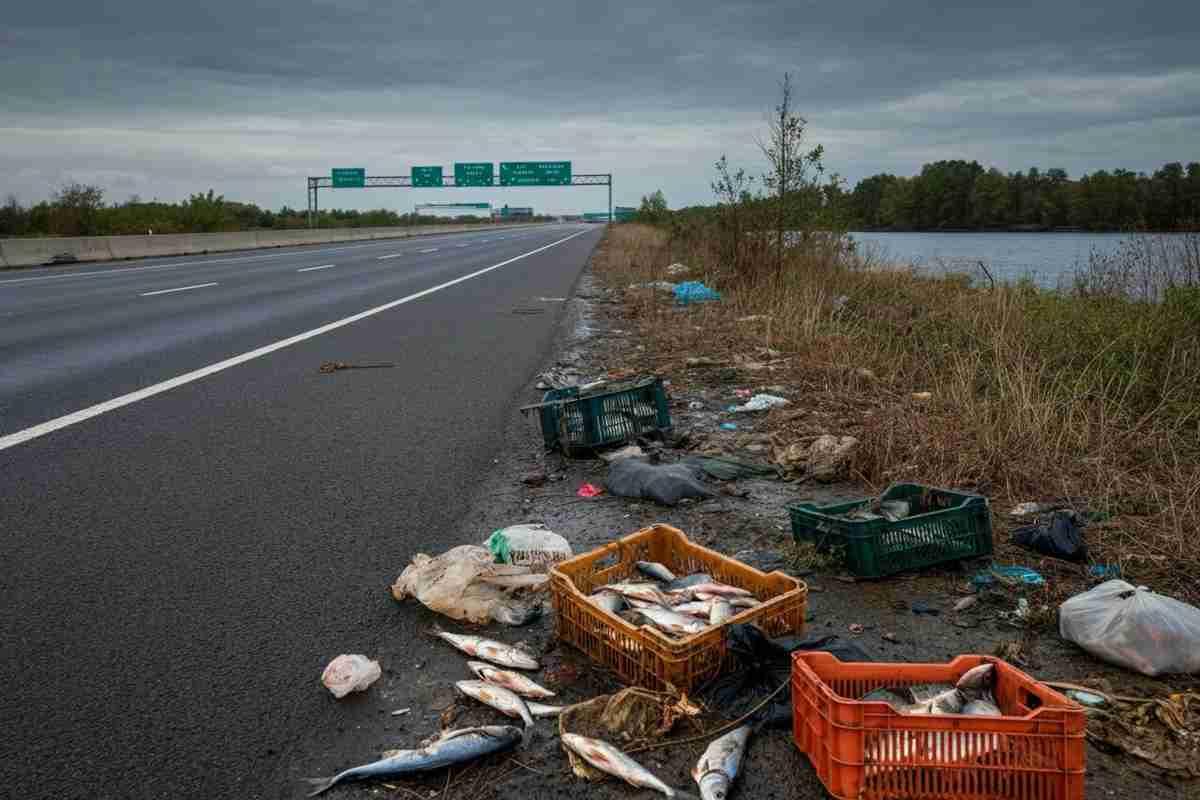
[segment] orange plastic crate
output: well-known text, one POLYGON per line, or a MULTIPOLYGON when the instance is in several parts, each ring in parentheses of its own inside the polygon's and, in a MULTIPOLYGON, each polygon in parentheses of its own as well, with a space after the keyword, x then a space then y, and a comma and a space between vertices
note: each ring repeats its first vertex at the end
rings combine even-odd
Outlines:
POLYGON ((599 664, 613 670, 627 684, 662 690, 668 684, 688 692, 734 666, 733 657, 726 652, 726 626, 736 623, 755 623, 771 637, 803 632, 808 588, 803 582, 779 572, 767 574, 690 541, 679 529, 664 525, 656 525, 624 537, 590 553, 561 562, 551 569, 551 586, 558 638, 577 647, 599 664), (680 576, 701 572, 710 574, 716 581, 749 590, 762 604, 742 611, 723 623, 684 638, 674 638, 649 625, 636 626, 594 605, 587 597, 602 586, 641 576, 634 563, 640 560, 660 562, 680 576))
POLYGON ((792 656, 793 738, 831 795, 842 800, 891 800, 901 798, 936 798, 948 800, 1082 800, 1084 794, 1086 715, 1081 707, 998 658, 965 654, 946 664, 843 663, 828 652, 797 652, 792 656), (998 669, 995 696, 1004 717, 986 717, 959 715, 904 715, 886 703, 854 700, 877 688, 933 683, 953 683, 968 670, 990 661, 998 669))

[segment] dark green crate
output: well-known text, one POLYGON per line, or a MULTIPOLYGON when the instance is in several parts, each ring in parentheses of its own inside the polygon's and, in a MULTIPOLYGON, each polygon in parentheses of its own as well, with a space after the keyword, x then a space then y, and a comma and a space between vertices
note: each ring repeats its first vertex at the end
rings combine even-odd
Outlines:
POLYGON ((906 500, 923 504, 929 510, 892 522, 885 520, 846 520, 839 515, 873 504, 875 497, 840 504, 820 506, 810 503, 788 504, 794 540, 815 543, 821 550, 838 549, 844 554, 846 567, 857 577, 874 578, 955 560, 992 554, 993 546, 989 505, 986 497, 914 484, 894 484, 886 490, 879 500, 906 500))
POLYGON ((607 384, 582 394, 577 386, 548 391, 539 410, 543 435, 547 448, 568 451, 585 450, 624 442, 643 434, 670 429, 671 423, 665 390, 661 378, 607 384))

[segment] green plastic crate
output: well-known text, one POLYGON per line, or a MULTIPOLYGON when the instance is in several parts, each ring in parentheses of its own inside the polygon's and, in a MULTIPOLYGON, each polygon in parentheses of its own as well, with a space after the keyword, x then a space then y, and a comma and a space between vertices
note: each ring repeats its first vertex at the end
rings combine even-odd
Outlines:
POLYGON ((843 519, 840 515, 870 505, 875 498, 824 506, 802 503, 788 505, 794 540, 814 543, 822 550, 837 548, 843 552, 846 566, 854 575, 865 578, 875 578, 945 562, 991 554, 993 546, 989 505, 986 497, 916 484, 894 484, 885 491, 880 500, 907 500, 929 509, 896 521, 843 519))
POLYGON ((630 382, 606 384, 581 395, 578 386, 552 390, 546 393, 539 411, 543 436, 547 448, 568 451, 587 450, 623 442, 650 432, 670 430, 671 426, 666 394, 661 377, 630 382))

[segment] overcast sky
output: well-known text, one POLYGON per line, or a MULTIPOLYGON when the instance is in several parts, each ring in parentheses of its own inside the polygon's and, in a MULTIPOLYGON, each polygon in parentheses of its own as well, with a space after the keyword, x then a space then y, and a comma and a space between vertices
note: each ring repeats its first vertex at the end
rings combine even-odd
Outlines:
MULTIPOLYGON (((110 201, 132 196, 178 200, 203 189, 272 207, 305 207, 305 175, 326 175, 333 166, 363 166, 371 174, 407 174, 411 165, 493 160, 571 160, 576 173, 613 172, 615 204, 634 205, 642 195, 661 187, 673 207, 710 200, 711 163, 725 152, 734 163, 761 170, 754 142, 784 72, 792 72, 814 142, 826 146, 827 166, 852 182, 879 171, 912 175, 926 161, 963 157, 1007 169, 1063 167, 1073 176, 1104 167, 1150 171, 1170 160, 1200 160, 1200 1, 1102 0, 986 4, 969 2, 708 2, 588 2, 304 0, 35 0, 12 2, 0 19, 0 194, 38 201, 70 179, 103 186, 110 201)), ((415 201, 491 201, 555 211, 603 210, 608 198, 601 187, 540 190, 346 190, 322 193, 322 206, 410 210, 415 201)))

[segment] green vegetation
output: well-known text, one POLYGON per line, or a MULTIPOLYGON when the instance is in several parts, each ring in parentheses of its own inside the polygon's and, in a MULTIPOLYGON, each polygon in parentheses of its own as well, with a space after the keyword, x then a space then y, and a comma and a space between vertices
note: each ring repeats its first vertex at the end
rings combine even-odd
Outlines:
MULTIPOLYGON (((25 208, 11 194, 0 208, 0 237, 35 236, 75 236, 184 233, 227 232, 260 229, 304 228, 308 226, 307 211, 284 207, 277 211, 263 209, 253 204, 227 200, 211 190, 203 194, 194 194, 186 201, 178 203, 146 202, 134 195, 125 203, 105 204, 103 190, 98 187, 69 183, 50 199, 25 208)), ((386 227, 480 221, 474 217, 445 218, 396 213, 389 210, 358 211, 333 209, 320 211, 319 227, 386 227)))

